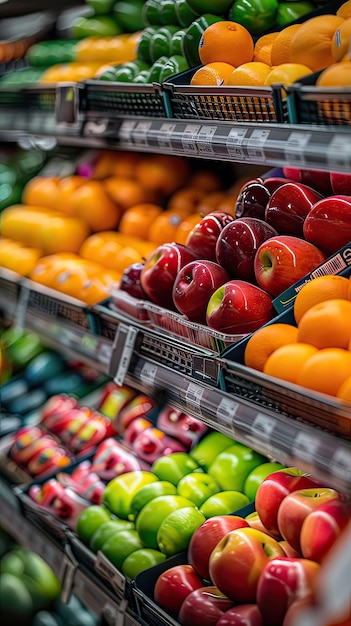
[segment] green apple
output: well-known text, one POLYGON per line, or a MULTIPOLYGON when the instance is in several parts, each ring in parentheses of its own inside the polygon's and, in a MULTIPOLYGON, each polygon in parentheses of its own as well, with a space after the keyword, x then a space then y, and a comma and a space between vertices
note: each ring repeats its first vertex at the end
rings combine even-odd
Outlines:
POLYGON ((249 504, 249 498, 243 493, 239 491, 228 490, 226 491, 221 491, 218 493, 211 496, 201 505, 200 510, 207 519, 219 515, 227 515, 237 511, 248 504, 249 504))
POLYGON ((205 436, 190 452, 191 457, 196 460, 198 464, 207 470, 219 454, 237 442, 220 432, 214 431, 205 436))
POLYGON ((285 466, 278 462, 267 462, 259 465, 252 470, 247 477, 245 481, 243 491, 248 497, 251 502, 255 500, 257 490, 259 486, 267 476, 276 471, 283 469, 285 466))
POLYGON ((133 529, 125 529, 109 537, 102 546, 101 551, 111 562, 117 569, 121 569, 123 562, 131 553, 144 547, 138 532, 133 529))
POLYGON ((178 494, 191 500, 196 506, 200 507, 204 501, 212 495, 218 492, 221 488, 214 478, 206 473, 193 472, 187 475, 180 480, 177 486, 177 490, 178 494))
POLYGON ((0 578, 0 602, 1 612, 6 620, 7 625, 11 623, 14 625, 27 626, 31 625, 31 619, 33 612, 33 605, 31 596, 24 583, 16 576, 7 572, 2 572, 0 578))
POLYGON ((111 520, 112 516, 110 511, 103 506, 97 505, 91 505, 84 510, 77 519, 76 530, 78 536, 83 542, 88 544, 98 528, 104 523, 111 520))
POLYGON ((134 523, 130 521, 119 519, 112 519, 107 521, 100 525, 94 533, 90 541, 89 546, 94 553, 101 549, 106 540, 111 536, 123 530, 130 529, 135 529, 134 523))
POLYGON ((143 470, 135 470, 120 475, 111 480, 107 485, 103 493, 102 500, 103 504, 113 513, 118 517, 124 519, 128 519, 131 503, 134 496, 144 485, 155 482, 159 479, 154 473, 143 470))
POLYGON ((242 444, 236 443, 217 456, 208 469, 208 473, 216 479, 222 490, 231 490, 243 492, 245 480, 250 472, 259 465, 267 461, 266 457, 254 451, 250 448, 242 444))
POLYGON ((158 548, 157 537, 157 533, 160 526, 163 521, 171 512, 184 507, 195 507, 195 504, 189 500, 179 495, 164 495, 155 498, 143 507, 136 520, 136 528, 139 533, 141 539, 146 547, 157 549, 158 548))
POLYGON ((129 554, 123 562, 121 569, 123 574, 127 577, 134 579, 138 573, 146 569, 163 562, 167 556, 161 552, 161 551, 149 548, 141 548, 129 554))
POLYGON ((154 462, 151 468, 151 471, 158 476, 159 480, 168 481, 176 485, 186 475, 192 472, 198 471, 202 471, 197 461, 190 456, 190 454, 183 452, 174 452, 159 458, 154 462))
POLYGON ((206 519, 204 515, 195 507, 185 507, 172 512, 164 519, 159 528, 157 534, 157 543, 160 550, 168 556, 171 556, 183 551, 187 550, 192 536, 197 529, 206 519))
POLYGON ((130 509, 130 513, 128 517, 129 520, 134 521, 142 508, 150 501, 159 496, 164 495, 177 495, 177 490, 176 486, 172 483, 168 481, 163 481, 159 480, 161 481, 154 482, 144 486, 135 494, 131 502, 130 509))

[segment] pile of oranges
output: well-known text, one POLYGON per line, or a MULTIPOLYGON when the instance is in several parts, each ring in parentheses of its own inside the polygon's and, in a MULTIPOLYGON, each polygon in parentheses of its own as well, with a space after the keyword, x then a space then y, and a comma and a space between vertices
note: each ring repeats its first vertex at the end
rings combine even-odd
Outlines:
POLYGON ((351 278, 327 275, 316 278, 304 285, 296 297, 294 304, 294 315, 297 326, 283 323, 271 324, 257 330, 249 339, 245 349, 244 360, 245 364, 268 375, 351 403, 351 278))
POLYGON ((199 45, 199 56, 203 65, 194 74, 191 80, 193 86, 269 86, 275 83, 280 83, 286 87, 303 77, 316 71, 323 70, 316 85, 325 86, 345 86, 351 84, 351 70, 349 44, 351 32, 351 0, 347 0, 336 13, 313 17, 300 24, 289 25, 278 32, 273 32, 262 36, 255 42, 247 29, 240 24, 232 21, 220 21, 209 26, 204 32, 199 45))

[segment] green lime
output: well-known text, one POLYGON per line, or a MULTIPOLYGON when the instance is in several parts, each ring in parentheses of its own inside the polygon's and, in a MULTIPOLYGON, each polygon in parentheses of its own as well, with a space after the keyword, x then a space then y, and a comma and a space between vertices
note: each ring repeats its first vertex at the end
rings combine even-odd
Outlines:
POLYGON ((107 557, 116 568, 120 569, 124 561, 131 553, 144 547, 140 537, 137 531, 132 529, 125 529, 109 537, 103 545, 101 549, 102 553, 107 557))
POLYGON ((120 475, 110 481, 105 488, 102 498, 103 504, 118 517, 123 519, 127 519, 130 512, 130 504, 135 494, 143 485, 157 481, 158 477, 154 474, 152 472, 140 470, 135 470, 120 475))
POLYGON ((151 63, 150 48, 151 42, 153 38, 157 31, 157 28, 153 26, 145 28, 140 37, 137 46, 137 58, 147 63, 151 63))
POLYGON ((178 494, 191 500, 195 505, 199 507, 211 496, 220 491, 220 486, 209 474, 205 473, 194 472, 186 475, 178 482, 177 489, 178 494))
POLYGON ((183 54, 187 60, 190 67, 195 67, 201 63, 198 51, 199 43, 202 36, 207 27, 214 23, 221 21, 221 19, 218 15, 206 13, 194 20, 186 30, 183 42, 183 54))
POLYGON ((171 556, 187 549, 191 538, 193 534, 202 523, 206 521, 205 517, 197 508, 191 507, 186 507, 172 512, 163 520, 158 530, 157 537, 158 548, 167 556, 171 556))
POLYGON ((85 543, 89 543, 93 535, 99 527, 105 522, 111 520, 111 512, 106 508, 99 505, 91 505, 82 512, 78 518, 76 526, 76 531, 79 538, 85 543))
POLYGON ((199 466, 198 462, 187 453, 181 452, 174 452, 159 458, 152 464, 152 471, 158 476, 159 480, 168 481, 172 482, 176 486, 182 477, 189 473, 202 470, 199 466))
POLYGON ((6 572, 3 572, 0 577, 0 600, 1 612, 6 621, 7 624, 30 624, 30 617, 33 612, 33 604, 31 596, 25 584, 18 577, 6 572))
POLYGON ((151 62, 153 63, 162 56, 166 56, 169 57, 171 52, 171 39, 173 34, 178 30, 178 26, 159 27, 153 37, 150 43, 150 52, 151 62))
POLYGON ((168 60, 168 61, 163 68, 160 74, 160 78, 159 79, 161 84, 169 78, 186 70, 190 68, 185 58, 181 55, 172 55, 168 60))
POLYGON ((167 556, 160 551, 149 548, 143 548, 130 553, 123 562, 121 569, 123 574, 127 577, 134 579, 140 572, 164 561, 167 556))
POLYGON ((136 493, 131 502, 129 519, 134 521, 141 510, 145 505, 156 497, 163 495, 177 495, 177 489, 175 485, 170 482, 166 481, 159 481, 144 486, 136 493))
POLYGON ((150 69, 149 80, 150 83, 156 82, 156 83, 160 82, 160 75, 163 68, 168 61, 168 57, 164 56, 162 56, 153 63, 150 69))
POLYGON ((228 448, 218 455, 208 469, 208 473, 215 478, 220 485, 222 490, 234 490, 243 492, 245 480, 252 470, 261 464, 267 461, 267 458, 256 452, 250 448, 239 443, 228 448))
POLYGON ((251 34, 259 34, 274 27, 276 19, 277 10, 279 5, 278 0, 235 0, 229 12, 229 19, 238 23, 247 28, 251 34))
POLYGON ((195 505, 189 500, 179 495, 164 495, 155 498, 143 507, 138 516, 136 522, 136 528, 139 533, 141 539, 146 547, 150 547, 156 549, 158 548, 157 539, 157 532, 162 522, 172 511, 186 507, 195 507, 195 505))
POLYGON ((198 10, 194 11, 189 5, 188 0, 175 0, 175 7, 176 23, 183 27, 188 27, 197 17, 201 15, 202 10, 198 10))
POLYGON ((183 30, 178 30, 172 35, 170 45, 170 52, 171 56, 176 55, 183 55, 182 48, 182 44, 185 34, 185 30, 181 29, 183 30))
POLYGON ((133 0, 133 2, 120 0, 113 5, 113 14, 125 33, 132 33, 143 29, 144 25, 142 18, 142 11, 144 4, 144 0, 133 0))
POLYGON ((223 15, 229 8, 234 0, 187 0, 189 7, 200 14, 207 13, 211 13, 219 15, 223 15))
POLYGON ((236 442, 228 436, 217 431, 213 431, 205 436, 190 452, 190 456, 201 466, 208 470, 210 464, 214 461, 218 454, 219 454, 229 447, 235 444, 236 442))
POLYGON ((89 546, 94 553, 101 549, 103 545, 107 540, 111 536, 122 530, 131 529, 136 529, 133 523, 126 520, 118 519, 112 519, 99 526, 93 535, 90 541, 89 546))
POLYGON ((144 26, 158 25, 162 25, 161 14, 161 0, 146 0, 142 10, 142 19, 144 26))
POLYGON ((229 490, 227 491, 221 491, 211 496, 201 505, 200 510, 207 519, 219 515, 228 515, 236 511, 249 504, 249 498, 240 491, 229 490))

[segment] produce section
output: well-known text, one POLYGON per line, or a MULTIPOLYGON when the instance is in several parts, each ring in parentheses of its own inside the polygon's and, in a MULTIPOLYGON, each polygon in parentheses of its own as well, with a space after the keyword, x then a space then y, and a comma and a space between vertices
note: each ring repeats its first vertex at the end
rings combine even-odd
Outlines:
MULTIPOLYGON (((60 61, 92 63, 98 54, 97 77, 68 75, 69 84, 33 84, 33 76, 25 88, 0 87, 1 136, 4 141, 4 197, 0 239, 1 379, 0 486, 2 497, 0 524, 18 542, 43 557, 61 582, 61 604, 42 608, 55 614, 32 618, 60 624, 60 609, 86 605, 100 623, 145 626, 200 624, 275 626, 329 626, 349 624, 350 500, 351 489, 349 320, 350 314, 350 158, 347 114, 330 119, 330 103, 348 96, 338 88, 318 106, 323 119, 297 123, 296 106, 304 92, 303 84, 265 87, 206 86, 189 83, 199 61, 189 60, 211 22, 215 26, 240 15, 243 3, 186 0, 116 3, 92 0, 73 17, 59 16, 54 40, 38 42, 25 53, 31 65, 54 71, 55 54, 67 54, 60 61), (234 556, 244 538, 257 568, 249 583, 234 556), (208 545, 216 522, 227 524, 201 566, 195 544, 208 545), (276 482, 288 483, 292 482, 278 508, 265 507, 276 482), (99 75, 102 64, 115 65, 122 37, 133 57, 99 75), (16 142, 35 158, 27 174, 18 165, 16 142), (176 58, 195 33, 199 41, 188 48, 187 72, 176 58), (172 571, 190 583, 182 598, 166 590, 170 579, 180 591, 182 583, 172 571), (150 61, 166 60, 150 82, 150 61), (266 542, 273 549, 269 557, 259 551, 266 542), (236 300, 236 318, 227 304, 236 300)), ((283 30, 290 9, 309 12, 315 7, 270 3, 261 29, 283 30)), ((268 54, 274 38, 253 32, 253 13, 263 4, 252 2, 244 18, 255 42, 255 54, 268 54)), ((347 37, 347 2, 340 17, 347 37)), ((3 77, 23 84, 19 74, 6 72, 3 77)))

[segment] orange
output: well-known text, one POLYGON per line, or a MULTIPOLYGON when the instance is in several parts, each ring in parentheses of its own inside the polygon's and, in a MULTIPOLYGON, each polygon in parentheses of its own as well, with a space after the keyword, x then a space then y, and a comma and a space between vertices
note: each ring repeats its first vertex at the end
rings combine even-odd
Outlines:
POLYGON ((287 87, 296 81, 304 76, 312 73, 311 69, 305 65, 297 63, 283 63, 271 69, 267 76, 265 80, 265 85, 269 86, 275 83, 280 83, 287 87))
POLYGON ((154 221, 162 212, 162 207, 158 205, 146 203, 137 204, 127 209, 122 216, 119 225, 119 232, 128 235, 139 237, 144 239, 148 239, 149 230, 154 221))
POLYGON ((92 178, 101 179, 107 178, 110 176, 121 176, 127 178, 134 178, 134 170, 137 163, 141 160, 141 156, 139 154, 131 152, 108 152, 110 151, 100 153, 93 166, 92 178))
POLYGON ((58 191, 58 187, 60 180, 58 177, 52 177, 36 176, 29 181, 24 187, 22 195, 22 203, 35 206, 40 206, 50 208, 55 208, 57 205, 58 191))
POLYGON ((47 222, 41 225, 38 234, 38 247, 42 249, 44 254, 53 254, 59 252, 71 252, 76 253, 79 249, 86 238, 89 234, 89 230, 85 221, 78 218, 70 217, 56 217, 54 218, 48 218, 47 222))
POLYGON ((220 213, 221 212, 227 213, 235 217, 234 213, 237 196, 230 193, 230 195, 228 192, 218 204, 217 209, 220 213))
POLYGON ((150 241, 158 245, 165 243, 174 241, 175 235, 178 227, 183 220, 183 216, 177 211, 170 209, 160 214, 154 221, 149 230, 149 241, 150 241))
POLYGON ((143 159, 136 165, 135 172, 136 178, 144 188, 158 194, 162 198, 167 197, 186 184, 188 178, 190 173, 190 167, 189 163, 185 158, 169 155, 150 155, 147 159, 143 159))
MULTIPOLYGON (((202 199, 198 205, 197 210, 202 216, 204 216, 211 212, 219 210, 219 206, 223 203, 227 201, 228 197, 227 192, 223 191, 213 192, 208 194, 202 199)), ((229 212, 233 213, 234 206, 233 204, 233 209, 229 212)))
POLYGON ((343 382, 351 375, 351 352, 339 348, 326 348, 319 351, 308 359, 299 372, 297 379, 298 384, 312 390, 330 395, 335 396, 343 382))
POLYGON ((336 12, 336 15, 345 19, 351 17, 351 0, 348 0, 342 4, 336 12))
POLYGON ((125 246, 116 254, 114 268, 116 271, 121 273, 130 265, 137 262, 142 262, 145 257, 135 248, 131 246, 125 246))
POLYGON ((297 341, 297 328, 289 324, 281 323, 277 323, 262 327, 255 332, 249 339, 246 345, 244 356, 245 365, 257 370, 262 371, 269 356, 278 348, 287 344, 293 343, 297 341))
POLYGON ((332 37, 331 44, 331 50, 333 58, 335 62, 341 61, 345 54, 349 53, 351 32, 351 17, 341 23, 337 28, 334 33, 332 37))
POLYGON ((43 226, 47 226, 53 218, 62 218, 62 214, 58 211, 53 210, 42 207, 32 207, 25 205, 13 205, 4 209, 1 214, 1 236, 18 241, 30 247, 40 247, 39 242, 41 230, 43 226))
POLYGON ((351 374, 349 377, 345 379, 338 389, 336 395, 336 397, 347 402, 351 403, 351 374))
POLYGON ((202 64, 212 63, 218 61, 229 64, 235 67, 253 60, 254 50, 254 43, 250 32, 243 26, 236 22, 223 20, 212 24, 205 29, 199 43, 198 53, 202 64))
POLYGON ((271 65, 274 66, 279 65, 283 63, 288 63, 290 60, 290 47, 292 39, 295 34, 301 25, 297 24, 293 24, 282 29, 277 35, 272 44, 271 55, 271 65))
POLYGON ((84 220, 93 232, 116 228, 119 222, 121 214, 121 209, 108 196, 100 182, 91 180, 88 180, 74 191, 73 191, 67 204, 70 213, 84 220))
POLYGON ((263 86, 267 77, 271 70, 270 66, 262 62, 253 61, 251 62, 242 64, 233 71, 228 80, 228 85, 239 86, 263 86))
POLYGON ((209 192, 218 191, 222 188, 222 183, 220 178, 217 173, 210 170, 204 169, 200 169, 197 171, 193 172, 190 176, 188 183, 191 188, 198 189, 205 193, 209 192))
MULTIPOLYGON (((344 62, 335 63, 326 68, 319 76, 315 84, 320 87, 341 87, 345 86, 347 87, 351 86, 351 61, 342 61, 344 62)), ((327 103, 324 107, 327 108, 327 103)))
POLYGON ((264 63, 270 66, 273 65, 272 60, 272 49, 274 41, 276 40, 279 34, 278 32, 274 32, 262 36, 256 41, 254 49, 254 55, 253 60, 255 61, 264 63))
POLYGON ((152 200, 150 193, 144 187, 139 181, 117 176, 111 176, 102 183, 105 191, 111 200, 118 205, 123 212, 127 209, 137 204, 148 202, 152 200))
POLYGON ((113 269, 117 253, 124 247, 124 244, 113 239, 109 240, 102 237, 100 233, 94 233, 85 239, 79 251, 80 256, 85 259, 99 263, 106 267, 113 269))
POLYGON ((70 199, 73 192, 84 183, 86 182, 86 179, 80 176, 72 175, 63 178, 59 180, 57 187, 57 192, 56 207, 57 209, 66 213, 69 213, 70 209, 70 199))
POLYGON ((345 277, 334 275, 327 275, 318 277, 305 284, 297 295, 294 302, 294 317, 298 325, 303 315, 314 305, 327 300, 334 299, 348 299, 349 280, 345 277))
POLYGON ((268 375, 296 384, 300 370, 308 359, 317 352, 317 348, 306 343, 300 342, 290 343, 277 348, 267 359, 264 365, 263 372, 268 375))
POLYGON ((332 38, 336 30, 342 23, 344 19, 335 15, 329 14, 310 18, 299 27, 291 42, 290 49, 290 62, 303 64, 308 66, 314 71, 320 70, 332 64, 335 61, 332 55, 331 44, 332 38))
POLYGON ((189 83, 194 86, 216 86, 227 85, 230 76, 234 69, 233 65, 226 63, 216 61, 218 62, 207 63, 195 71, 189 83))
POLYGON ((331 299, 314 305, 304 314, 299 323, 298 330, 298 341, 309 343, 320 349, 332 347, 347 349, 351 336, 351 302, 343 299, 331 299))
POLYGON ((351 302, 351 276, 350 274, 349 280, 348 295, 348 300, 350 300, 351 302))
POLYGON ((196 212, 199 202, 204 198, 205 192, 200 189, 195 188, 197 187, 188 186, 181 189, 175 192, 170 198, 167 204, 167 209, 180 210, 188 215, 196 212))
POLYGON ((189 234, 196 224, 201 221, 202 217, 199 213, 193 213, 184 218, 180 223, 175 232, 174 237, 174 241, 181 244, 185 245, 189 234))

